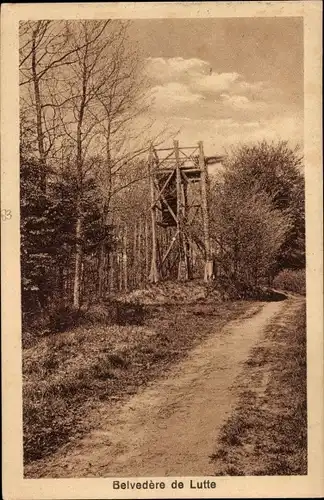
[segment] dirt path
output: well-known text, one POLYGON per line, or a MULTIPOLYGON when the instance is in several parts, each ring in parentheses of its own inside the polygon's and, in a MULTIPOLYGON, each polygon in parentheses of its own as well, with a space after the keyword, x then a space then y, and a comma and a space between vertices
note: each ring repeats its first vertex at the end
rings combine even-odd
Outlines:
POLYGON ((192 351, 186 359, 169 372, 168 378, 153 382, 134 396, 125 404, 109 408, 101 405, 95 417, 97 428, 77 443, 67 445, 49 459, 31 464, 25 470, 26 477, 67 477, 156 476, 213 475, 214 467, 209 458, 214 451, 220 429, 236 404, 237 396, 232 386, 251 350, 261 338, 267 324, 278 314, 285 312, 294 305, 295 300, 291 298, 285 301, 266 303, 258 313, 229 323, 221 332, 216 332, 192 351))

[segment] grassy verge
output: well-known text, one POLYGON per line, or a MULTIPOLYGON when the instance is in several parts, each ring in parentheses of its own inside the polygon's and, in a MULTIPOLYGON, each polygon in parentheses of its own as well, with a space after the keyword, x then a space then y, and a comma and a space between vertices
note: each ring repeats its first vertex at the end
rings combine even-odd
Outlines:
POLYGON ((268 328, 263 344, 253 350, 249 359, 246 363, 239 385, 241 393, 239 405, 222 430, 219 447, 212 459, 215 464, 215 475, 307 475, 307 429, 306 384, 306 324, 305 303, 301 307, 287 318, 281 317, 268 328))
POLYGON ((235 319, 251 307, 250 303, 241 301, 220 303, 208 303, 202 301, 194 304, 178 305, 146 306, 143 325, 101 325, 83 326, 43 338, 34 345, 23 350, 23 402, 24 458, 25 464, 51 454, 64 443, 79 437, 90 429, 89 413, 101 400, 111 404, 136 392, 138 388, 156 377, 163 375, 170 365, 184 357, 188 351, 214 330, 219 329, 230 320, 235 319))

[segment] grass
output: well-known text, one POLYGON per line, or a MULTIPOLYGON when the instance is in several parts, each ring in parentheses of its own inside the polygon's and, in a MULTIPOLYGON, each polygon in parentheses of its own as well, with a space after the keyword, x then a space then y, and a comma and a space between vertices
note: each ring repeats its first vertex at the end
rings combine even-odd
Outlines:
POLYGON ((307 475, 307 429, 306 372, 306 318, 305 303, 295 315, 285 322, 282 317, 269 326, 263 344, 253 350, 239 381, 240 397, 239 403, 235 411, 222 429, 219 448, 211 458, 215 465, 215 475, 245 476, 250 475, 307 475))
POLYGON ((184 305, 184 304, 145 305, 145 318, 142 325, 108 325, 99 323, 80 326, 67 331, 46 336, 23 350, 23 406, 24 460, 25 464, 52 454, 58 448, 69 441, 79 437, 90 429, 89 414, 101 400, 111 404, 136 392, 140 386, 145 386, 150 380, 163 375, 171 365, 184 357, 189 350, 216 329, 220 329, 230 320, 235 319, 250 309, 250 303, 241 301, 224 303, 206 300, 184 305))

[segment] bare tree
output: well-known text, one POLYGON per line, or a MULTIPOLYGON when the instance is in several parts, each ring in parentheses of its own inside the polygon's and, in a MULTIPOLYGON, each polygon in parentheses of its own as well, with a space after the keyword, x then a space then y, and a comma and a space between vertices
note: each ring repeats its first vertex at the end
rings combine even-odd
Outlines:
POLYGON ((42 168, 42 181, 43 189, 46 189, 47 158, 53 147, 57 136, 58 126, 57 114, 53 102, 48 101, 49 93, 48 87, 52 84, 55 72, 72 62, 77 48, 69 46, 68 34, 66 22, 42 21, 29 21, 20 23, 20 63, 21 109, 33 117, 35 125, 35 140, 39 161, 42 168))

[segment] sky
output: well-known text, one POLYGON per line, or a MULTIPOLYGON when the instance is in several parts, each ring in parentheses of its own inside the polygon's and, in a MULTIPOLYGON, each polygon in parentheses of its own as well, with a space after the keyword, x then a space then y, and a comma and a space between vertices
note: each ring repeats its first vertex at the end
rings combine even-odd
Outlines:
POLYGON ((144 64, 152 102, 149 113, 154 122, 153 129, 157 130, 167 124, 170 131, 180 131, 176 136, 182 146, 195 145, 199 140, 203 140, 206 154, 221 153, 232 145, 266 139, 271 140, 286 139, 293 145, 303 143, 303 18, 267 18, 189 19, 155 19, 130 21, 129 36, 132 43, 137 48, 144 64))

